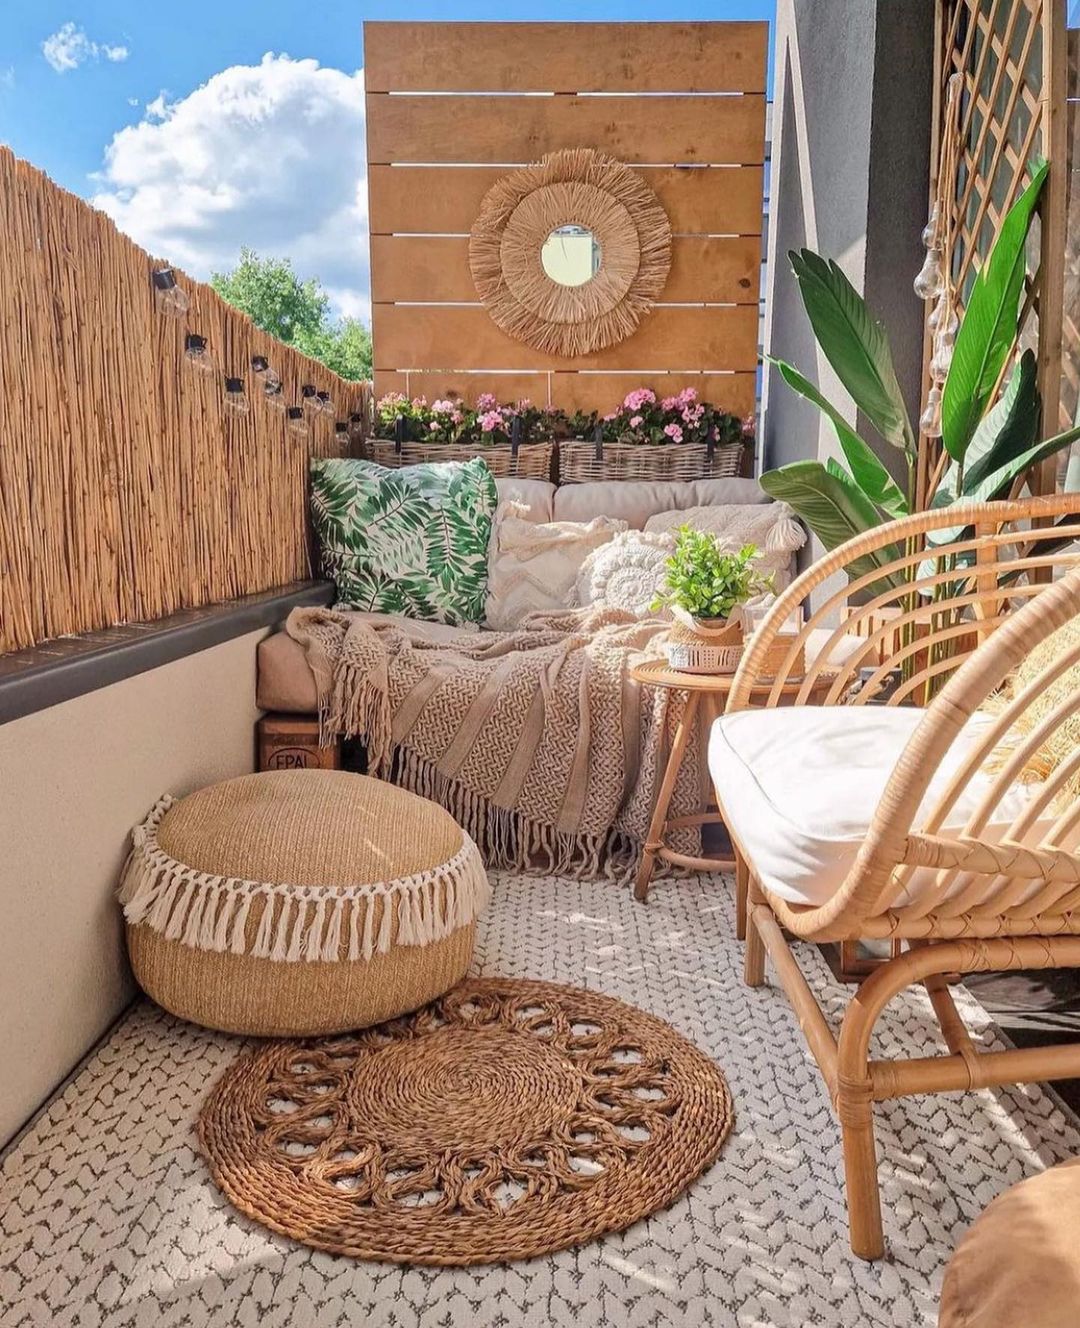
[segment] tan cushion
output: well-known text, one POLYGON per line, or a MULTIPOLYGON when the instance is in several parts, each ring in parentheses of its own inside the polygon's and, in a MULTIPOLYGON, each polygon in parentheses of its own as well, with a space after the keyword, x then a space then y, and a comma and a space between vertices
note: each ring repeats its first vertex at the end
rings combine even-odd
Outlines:
MULTIPOLYGON (((309 714, 318 710, 316 684, 302 647, 285 632, 280 632, 260 642, 257 655, 257 683, 256 704, 261 710, 309 714)), ((479 629, 473 624, 456 626, 435 622, 422 622, 388 614, 359 613, 355 615, 373 623, 408 623, 411 636, 438 644, 452 645, 463 639, 475 642, 479 629)))
POLYGON ((789 584, 795 569, 794 555, 806 542, 806 532, 794 519, 793 511, 785 502, 764 504, 730 503, 697 506, 658 513, 647 520, 644 530, 651 533, 671 533, 684 525, 713 534, 726 552, 737 552, 747 544, 753 544, 758 550, 755 562, 760 571, 774 576, 774 586, 777 594, 789 584))
POLYGON ((314 713, 319 708, 315 679, 308 665, 304 648, 284 632, 278 632, 259 642, 257 654, 257 683, 256 704, 261 710, 305 714, 314 713))
POLYGON ((652 604, 666 585, 667 561, 675 547, 674 536, 631 530, 617 535, 613 540, 589 554, 579 571, 576 584, 576 602, 581 606, 624 609, 638 616, 669 616, 666 610, 652 610, 652 604))
POLYGON ((1073 1159, 1011 1188, 992 1202, 963 1237, 945 1273, 937 1328, 1077 1328, 1080 1313, 1080 1159, 1073 1159))
POLYGON ((492 540, 486 625, 495 630, 512 630, 531 612, 564 610, 575 604, 575 581, 586 557, 626 528, 625 523, 601 515, 586 523, 570 522, 535 523, 523 518, 511 507, 500 510, 492 540))
POLYGON ((624 520, 631 529, 643 529, 649 518, 662 512, 723 504, 765 504, 770 500, 754 479, 728 478, 688 482, 644 481, 599 482, 561 485, 554 492, 553 512, 555 521, 587 521, 600 514, 624 520))

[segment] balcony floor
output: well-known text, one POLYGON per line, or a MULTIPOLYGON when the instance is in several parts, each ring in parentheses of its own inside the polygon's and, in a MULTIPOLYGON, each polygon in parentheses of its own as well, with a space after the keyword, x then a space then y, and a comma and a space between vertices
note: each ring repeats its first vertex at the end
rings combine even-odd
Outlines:
MULTIPOLYGON (((177 1022, 146 1003, 137 1003, 0 1160, 0 1325, 160 1328, 329 1328, 353 1323, 389 1328, 510 1328, 573 1323, 580 1328, 630 1328, 637 1325, 735 1325, 741 1328, 933 1325, 943 1266, 964 1226, 1004 1187, 1080 1150, 1079 1123, 1040 1087, 906 1099, 877 1109, 888 1260, 876 1266, 853 1260, 847 1248, 839 1136, 822 1084, 785 999, 777 989, 749 991, 742 986, 728 880, 717 877, 658 884, 646 908, 612 886, 499 875, 492 909, 480 927, 479 971, 566 981, 610 992, 669 1020, 717 1059, 728 1076, 737 1122, 719 1161, 670 1210, 576 1251, 513 1265, 444 1270, 365 1264, 316 1252, 267 1232, 234 1213, 212 1185, 194 1148, 193 1122, 213 1078, 237 1051, 237 1041, 177 1022)), ((917 993, 897 1002, 880 1028, 885 1052, 925 1055, 934 1045, 929 1004, 917 993)), ((844 998, 818 951, 809 949, 803 962, 834 1013, 844 998)), ((995 1030, 970 994, 958 997, 978 1038, 992 1044, 995 1030)))

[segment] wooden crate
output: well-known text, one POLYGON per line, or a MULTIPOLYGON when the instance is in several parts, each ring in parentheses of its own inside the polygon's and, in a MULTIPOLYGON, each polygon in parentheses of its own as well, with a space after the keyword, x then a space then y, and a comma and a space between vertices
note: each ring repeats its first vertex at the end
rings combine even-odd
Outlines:
POLYGON ((325 747, 319 745, 319 727, 317 717, 271 713, 262 717, 256 724, 258 771, 305 769, 341 769, 341 745, 338 740, 325 747))

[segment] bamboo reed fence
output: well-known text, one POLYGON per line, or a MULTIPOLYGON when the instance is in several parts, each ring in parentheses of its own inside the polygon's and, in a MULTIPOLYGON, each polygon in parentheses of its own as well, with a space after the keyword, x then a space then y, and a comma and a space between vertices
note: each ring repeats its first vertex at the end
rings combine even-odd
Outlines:
POLYGON ((0 147, 0 563, 0 654, 60 636, 161 616, 282 585, 312 574, 307 507, 308 458, 347 450, 334 421, 368 420, 369 385, 347 381, 261 331, 207 286, 175 274, 191 303, 183 318, 168 317, 156 308, 151 274, 163 265, 117 231, 111 220, 0 147), (335 413, 305 411, 306 437, 287 428, 286 413, 269 406, 251 364, 254 356, 264 356, 282 381, 285 404, 299 405, 304 384, 330 395, 335 413), (217 368, 213 375, 198 372, 184 359, 186 333, 203 335, 217 368), (242 378, 250 410, 241 417, 224 406, 224 375, 242 378))

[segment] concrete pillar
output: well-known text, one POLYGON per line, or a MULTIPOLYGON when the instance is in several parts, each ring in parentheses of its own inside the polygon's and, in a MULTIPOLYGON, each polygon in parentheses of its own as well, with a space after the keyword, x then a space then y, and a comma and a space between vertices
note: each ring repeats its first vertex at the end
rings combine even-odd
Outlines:
MULTIPOLYGON (((787 257, 788 251, 806 246, 837 262, 887 327, 900 384, 915 422, 920 408, 923 308, 910 286, 925 256, 920 240, 927 209, 933 51, 934 0, 778 0, 777 15, 765 350, 792 362, 854 421, 853 405, 816 346, 787 257)), ((763 387, 763 468, 839 454, 831 426, 767 367, 763 387)), ((859 419, 859 430, 900 479, 906 478, 902 457, 859 419)))

